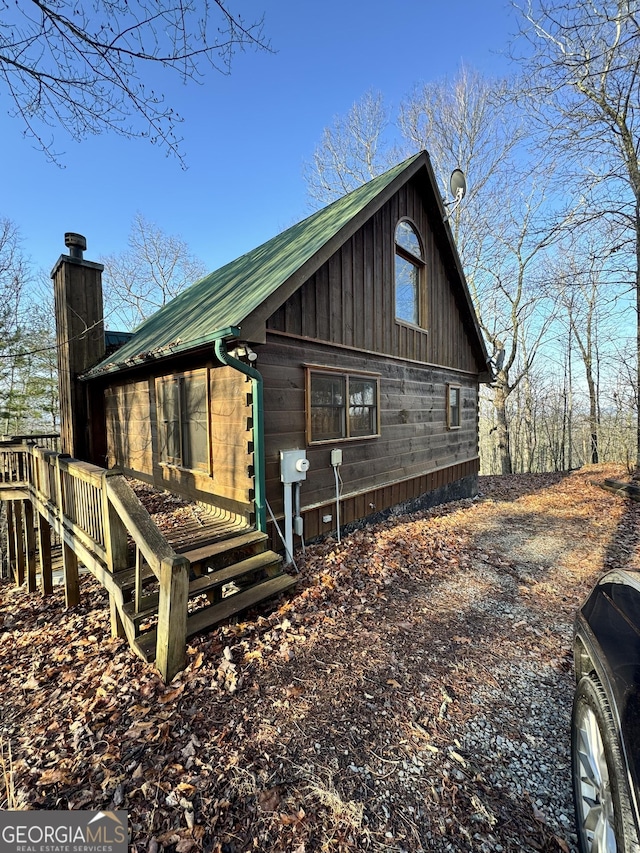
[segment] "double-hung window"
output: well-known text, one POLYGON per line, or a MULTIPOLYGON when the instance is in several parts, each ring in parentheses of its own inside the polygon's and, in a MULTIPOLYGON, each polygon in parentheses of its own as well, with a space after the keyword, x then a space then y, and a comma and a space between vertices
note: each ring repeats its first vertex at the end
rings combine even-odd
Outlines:
POLYGON ((423 289, 424 269, 424 255, 420 238, 416 229, 410 221, 403 219, 397 224, 395 236, 395 305, 396 319, 401 322, 423 327, 425 326, 425 316, 423 289))
POLYGON ((160 456, 162 462, 182 468, 210 473, 210 465, 208 415, 207 371, 202 370, 159 378, 156 383, 160 456))
POLYGON ((379 375, 375 374, 347 372, 336 370, 307 367, 307 431, 308 443, 313 443, 379 436, 379 375))

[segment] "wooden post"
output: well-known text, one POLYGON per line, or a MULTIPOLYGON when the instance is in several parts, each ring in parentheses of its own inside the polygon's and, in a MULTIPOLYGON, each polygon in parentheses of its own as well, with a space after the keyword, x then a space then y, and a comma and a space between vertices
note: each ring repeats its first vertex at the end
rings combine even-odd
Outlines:
MULTIPOLYGON (((113 476, 120 476, 114 471, 105 471, 102 478, 104 541, 107 557, 107 563, 109 570, 113 573, 126 569, 128 565, 128 548, 127 529, 108 497, 107 480, 113 476)), ((110 594, 110 605, 111 637, 125 638, 126 634, 114 594, 110 594)))
POLYGON ((78 605, 80 600, 79 587, 78 561, 76 553, 63 541, 62 549, 63 553, 63 563, 65 594, 65 601, 67 608, 78 605))
POLYGON ((16 568, 16 550, 15 531, 14 512, 13 501, 6 501, 7 533, 8 557, 8 569, 10 573, 15 574, 16 568))
POLYGON ((134 602, 136 616, 140 611, 140 604, 142 596, 142 573, 144 564, 144 560, 142 552, 139 547, 136 546, 135 561, 135 573, 134 602))
POLYGON ((54 468, 56 497, 55 504, 57 519, 60 528, 64 527, 65 512, 66 504, 66 496, 64 492, 62 478, 61 459, 70 457, 68 454, 56 454, 55 459, 55 468, 54 468))
POLYGON ((24 519, 26 539, 27 579, 27 588, 28 592, 35 592, 37 587, 36 578, 36 551, 35 528, 34 511, 30 500, 24 501, 24 519))
POLYGON ((51 550, 51 531, 48 521, 38 512, 38 548, 40 560, 41 576, 42 592, 44 596, 51 594, 53 590, 51 550))
POLYGON ((186 625, 189 579, 189 560, 179 555, 171 559, 163 559, 161 564, 156 651, 156 665, 166 683, 170 682, 178 672, 184 668, 186 652, 186 625))
POLYGON ((24 528, 22 510, 22 501, 14 501, 15 524, 14 527, 15 540, 15 551, 14 576, 17 586, 21 586, 24 582, 25 576, 25 555, 24 528))

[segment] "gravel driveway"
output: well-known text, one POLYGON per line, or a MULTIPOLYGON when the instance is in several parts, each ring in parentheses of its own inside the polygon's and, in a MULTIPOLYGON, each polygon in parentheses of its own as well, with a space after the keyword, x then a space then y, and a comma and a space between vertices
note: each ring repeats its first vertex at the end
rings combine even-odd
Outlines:
POLYGON ((110 639, 107 597, 90 577, 83 580, 81 607, 66 612, 61 591, 46 599, 4 585, 0 627, 0 666, 6 686, 0 697, 0 745, 11 743, 13 807, 42 808, 128 809, 132 832, 132 853, 315 853, 321 851, 396 851, 400 853, 574 851, 568 746, 572 690, 571 637, 574 612, 600 574, 614 564, 636 565, 640 508, 591 484, 623 473, 620 468, 602 466, 564 475, 481 478, 481 497, 358 530, 338 544, 327 540, 299 555, 300 581, 290 597, 193 640, 185 670, 168 687, 119 640, 110 639))

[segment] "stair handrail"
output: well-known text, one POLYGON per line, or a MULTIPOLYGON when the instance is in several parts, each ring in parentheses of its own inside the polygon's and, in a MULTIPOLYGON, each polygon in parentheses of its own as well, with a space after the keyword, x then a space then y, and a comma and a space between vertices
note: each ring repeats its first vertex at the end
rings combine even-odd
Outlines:
POLYGON ((89 551, 105 565, 110 573, 127 567, 127 533, 131 536, 159 583, 158 624, 156 638, 156 666, 166 682, 170 681, 183 668, 186 649, 186 628, 190 561, 173 550, 122 474, 118 471, 108 470, 54 451, 24 443, 0 442, 0 454, 17 454, 18 468, 33 504, 41 512, 47 507, 46 515, 51 516, 65 533, 65 542, 73 547, 76 540, 85 552, 89 551), (85 484, 95 489, 95 494, 82 491, 76 507, 76 499, 68 494, 63 482, 63 474, 68 475, 73 483, 85 484), (45 483, 45 473, 52 475, 45 483), (93 496, 96 504, 90 507, 93 496), (69 503, 74 503, 72 512, 69 503))
MULTIPOLYGON (((190 563, 187 558, 176 553, 164 537, 123 476, 118 474, 105 478, 106 490, 110 505, 114 507, 120 519, 140 550, 159 583, 158 621, 156 641, 156 665, 166 682, 170 681, 183 668, 186 646, 188 592, 190 563)), ((136 572, 140 572, 140 561, 136 561, 136 572)), ((140 583, 137 577, 136 586, 140 583)))

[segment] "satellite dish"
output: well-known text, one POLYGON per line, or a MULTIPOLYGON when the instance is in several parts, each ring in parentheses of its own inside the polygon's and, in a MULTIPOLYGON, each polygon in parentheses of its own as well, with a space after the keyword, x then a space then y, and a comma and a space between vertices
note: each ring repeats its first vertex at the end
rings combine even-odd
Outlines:
POLYGON ((461 169, 457 168, 453 170, 450 179, 450 191, 453 197, 453 201, 444 203, 446 208, 451 205, 449 212, 444 218, 444 222, 448 221, 463 199, 466 193, 466 181, 465 176, 461 169))
POLYGON ((450 179, 450 190, 455 201, 461 201, 464 197, 466 193, 466 181, 465 176, 461 169, 457 168, 452 172, 450 179))

